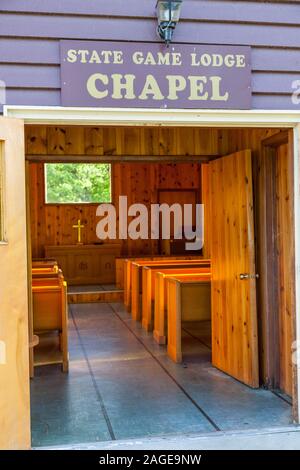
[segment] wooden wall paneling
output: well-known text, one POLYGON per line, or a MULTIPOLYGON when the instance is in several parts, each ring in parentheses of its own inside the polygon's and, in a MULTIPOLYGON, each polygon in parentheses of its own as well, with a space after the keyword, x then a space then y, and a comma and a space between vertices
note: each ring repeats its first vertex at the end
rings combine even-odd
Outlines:
POLYGON ((26 135, 25 144, 26 154, 41 154, 47 155, 47 126, 30 126, 26 131, 25 127, 25 137, 26 135))
POLYGON ((84 153, 88 155, 103 155, 104 151, 103 144, 103 128, 95 127, 85 127, 84 130, 84 153))
POLYGON ((175 134, 177 142, 176 149, 178 154, 183 155, 189 156, 190 155, 195 155, 195 130, 192 128, 182 127, 184 128, 179 128, 175 129, 175 134))
MULTIPOLYGON (((126 127, 128 128, 123 128, 122 131, 124 136, 123 140, 123 144, 121 154, 126 155, 141 155, 141 129, 136 127, 126 127)), ((120 130, 118 128, 117 132, 120 130)))
POLYGON ((279 318, 280 372, 279 383, 280 389, 291 396, 292 394, 292 317, 294 306, 294 291, 293 287, 294 279, 294 257, 292 247, 294 246, 293 241, 293 233, 291 229, 293 226, 293 199, 290 191, 293 186, 292 182, 293 174, 289 157, 289 152, 288 143, 277 148, 277 153, 276 164, 277 168, 276 175, 277 224, 277 254, 278 260, 279 318))
POLYGON ((276 210, 275 187, 275 173, 276 151, 277 150, 262 146, 261 152, 253 162, 254 189, 255 199, 256 245, 256 264, 259 277, 257 284, 258 329, 259 337, 260 377, 261 382, 266 386, 272 388, 278 387, 278 380, 279 362, 277 353, 279 341, 277 324, 278 320, 278 301, 277 280, 276 255, 274 247, 274 235, 276 232, 276 210))
POLYGON ((104 155, 116 155, 116 129, 112 127, 106 127, 103 131, 103 151, 104 155))
POLYGON ((47 128, 47 153, 55 155, 64 155, 66 151, 66 128, 64 127, 56 127, 52 126, 47 128))
POLYGON ((210 155, 214 156, 219 154, 218 129, 208 129, 194 128, 195 155, 210 155))
MULTIPOLYGON (((26 126, 27 153, 47 156, 49 152, 59 155, 78 155, 87 152, 91 155, 144 155, 178 155, 182 153, 189 154, 210 154, 214 156, 244 144, 247 136, 249 146, 257 148, 262 133, 261 129, 254 129, 249 135, 240 130, 240 137, 236 137, 237 130, 158 128, 131 128, 63 126, 26 126)), ((149 164, 133 163, 113 163, 113 201, 117 201, 119 195, 128 195, 128 203, 137 202, 145 202, 149 204, 157 202, 157 193, 159 189, 201 188, 201 172, 199 163, 186 163, 180 164, 158 162, 149 164)), ((33 247, 34 256, 43 256, 43 245, 56 243, 63 244, 76 242, 76 233, 71 227, 79 216, 84 221, 89 221, 88 226, 83 232, 84 241, 89 244, 96 240, 94 225, 96 223, 95 206, 78 205, 74 206, 45 206, 43 200, 43 164, 38 164, 35 169, 31 164, 30 172, 36 187, 31 189, 32 203, 31 208, 33 247)), ((143 241, 124 241, 122 243, 122 254, 158 254, 158 242, 151 239, 148 244, 143 241)))
POLYGON ((201 202, 204 206, 204 237, 203 256, 208 259, 210 258, 211 249, 210 248, 210 241, 211 227, 210 223, 211 217, 211 205, 209 185, 209 168, 210 168, 208 164, 201 164, 201 202))
POLYGON ((257 236, 257 259, 260 278, 258 282, 258 300, 260 324, 260 341, 261 377, 264 384, 271 388, 280 388, 288 394, 293 395, 294 403, 296 395, 293 389, 296 377, 293 378, 291 359, 292 352, 291 346, 295 333, 293 327, 293 321, 295 314, 294 258, 294 237, 291 228, 294 224, 293 213, 293 136, 286 131, 280 131, 275 134, 270 132, 265 132, 262 151, 257 161, 254 183, 256 190, 257 236))
POLYGON ((160 128, 159 131, 159 151, 160 155, 164 155, 166 156, 171 155, 175 155, 178 153, 177 148, 176 129, 174 128, 160 128))
POLYGON ((65 155, 78 155, 91 154, 85 147, 86 142, 85 135, 85 128, 81 127, 74 126, 70 126, 65 128, 65 155))
POLYGON ((141 154, 149 156, 158 155, 160 154, 159 135, 159 130, 158 128, 154 128, 144 127, 145 128, 141 128, 141 154))
MULTIPOLYGON (((289 180, 290 190, 290 199, 289 201, 292 212, 292 216, 291 220, 293 229, 293 237, 291 241, 289 262, 290 262, 291 275, 290 279, 291 283, 290 285, 292 297, 291 308, 291 327, 292 353, 295 354, 295 345, 298 339, 297 336, 297 321, 296 298, 296 279, 295 262, 294 258, 295 254, 295 248, 296 242, 294 233, 295 223, 295 197, 297 197, 294 191, 295 182, 294 159, 294 130, 290 129, 288 132, 288 171, 290 176, 289 180)), ((299 385, 298 376, 298 369, 299 365, 296 361, 292 361, 292 393, 293 415, 294 423, 299 424, 299 398, 298 389, 299 385)))

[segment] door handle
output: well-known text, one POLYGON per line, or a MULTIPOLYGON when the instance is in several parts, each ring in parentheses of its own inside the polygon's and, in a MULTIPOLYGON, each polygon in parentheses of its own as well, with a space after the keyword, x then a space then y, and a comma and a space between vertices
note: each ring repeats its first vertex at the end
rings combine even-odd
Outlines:
POLYGON ((240 279, 241 280, 258 279, 259 279, 259 274, 256 274, 252 275, 248 273, 242 273, 239 275, 240 279))

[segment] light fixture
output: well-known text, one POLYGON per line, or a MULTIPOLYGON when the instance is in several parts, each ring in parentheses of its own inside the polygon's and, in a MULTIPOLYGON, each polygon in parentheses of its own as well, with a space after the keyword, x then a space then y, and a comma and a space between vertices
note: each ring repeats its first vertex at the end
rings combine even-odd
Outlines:
POLYGON ((158 0, 156 5, 158 21, 158 27, 157 31, 159 36, 163 39, 168 46, 172 39, 175 28, 178 22, 179 22, 182 3, 182 0, 158 0))

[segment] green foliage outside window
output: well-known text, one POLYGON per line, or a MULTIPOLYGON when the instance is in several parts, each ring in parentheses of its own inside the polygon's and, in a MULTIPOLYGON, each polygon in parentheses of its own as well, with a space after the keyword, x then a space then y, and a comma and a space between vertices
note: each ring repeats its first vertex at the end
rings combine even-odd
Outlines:
POLYGON ((57 204, 64 203, 100 203, 111 202, 111 164, 67 163, 50 163, 45 165, 45 191, 46 203, 53 203, 57 204))

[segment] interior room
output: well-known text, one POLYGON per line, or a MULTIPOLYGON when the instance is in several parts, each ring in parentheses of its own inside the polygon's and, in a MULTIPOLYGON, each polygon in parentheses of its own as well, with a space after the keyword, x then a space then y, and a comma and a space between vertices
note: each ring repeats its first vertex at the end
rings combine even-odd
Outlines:
MULTIPOLYGON (((44 126, 26 125, 27 224, 29 271, 29 325, 31 372, 31 406, 32 446, 39 447, 166 435, 244 430, 292 425, 295 390, 291 346, 295 335, 293 265, 294 252, 293 221, 293 171, 292 134, 289 130, 226 128, 44 126), (125 207, 120 205, 120 196, 127 196, 127 207, 142 203, 150 213, 154 204, 178 204, 184 213, 185 204, 193 206, 192 229, 197 225, 197 204, 204 208, 203 241, 199 250, 187 250, 186 239, 176 237, 174 215, 170 219, 170 236, 164 240, 160 229, 158 237, 145 239, 125 237, 120 227, 125 207), (116 213, 115 239, 98 238, 97 227, 101 219, 97 210, 100 203, 112 204, 116 213)), ((184 234, 185 223, 183 219, 179 230, 184 234)))

